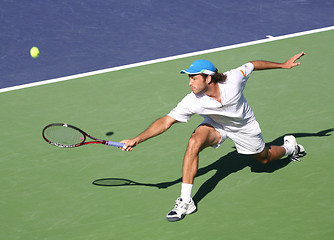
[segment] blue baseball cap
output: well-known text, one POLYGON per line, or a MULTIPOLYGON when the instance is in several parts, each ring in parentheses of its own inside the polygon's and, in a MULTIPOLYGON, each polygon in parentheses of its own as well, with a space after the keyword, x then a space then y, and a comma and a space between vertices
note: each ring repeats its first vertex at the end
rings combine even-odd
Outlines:
POLYGON ((179 72, 182 74, 201 74, 201 73, 209 75, 214 75, 214 74, 217 70, 214 65, 210 61, 202 59, 198 60, 196 60, 196 61, 192 63, 188 69, 182 70, 179 72))

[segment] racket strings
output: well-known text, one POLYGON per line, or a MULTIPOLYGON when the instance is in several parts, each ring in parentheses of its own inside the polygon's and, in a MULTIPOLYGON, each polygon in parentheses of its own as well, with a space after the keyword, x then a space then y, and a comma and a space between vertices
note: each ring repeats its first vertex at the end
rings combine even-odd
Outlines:
POLYGON ((85 140, 85 136, 79 131, 75 129, 69 127, 61 126, 52 126, 44 130, 44 135, 50 142, 61 145, 74 145, 82 143, 85 140))

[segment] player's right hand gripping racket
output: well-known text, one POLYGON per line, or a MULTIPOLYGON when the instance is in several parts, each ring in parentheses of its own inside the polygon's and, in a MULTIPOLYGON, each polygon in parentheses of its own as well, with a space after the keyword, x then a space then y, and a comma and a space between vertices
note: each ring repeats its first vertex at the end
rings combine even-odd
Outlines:
POLYGON ((43 130, 42 133, 44 139, 49 143, 55 146, 65 148, 71 148, 85 145, 90 144, 102 144, 110 146, 119 147, 124 147, 124 143, 102 140, 95 138, 78 128, 69 124, 59 123, 48 124, 43 130), (87 137, 94 141, 86 141, 87 137))

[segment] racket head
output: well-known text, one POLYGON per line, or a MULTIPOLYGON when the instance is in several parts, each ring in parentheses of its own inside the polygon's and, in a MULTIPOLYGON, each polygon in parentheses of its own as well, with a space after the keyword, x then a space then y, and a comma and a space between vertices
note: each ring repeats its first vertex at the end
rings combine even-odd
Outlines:
POLYGON ((86 139, 87 134, 80 129, 74 126, 68 124, 60 123, 55 123, 47 125, 43 130, 42 133, 44 139, 50 144, 59 147, 66 148, 70 148, 77 147, 83 145, 86 139))

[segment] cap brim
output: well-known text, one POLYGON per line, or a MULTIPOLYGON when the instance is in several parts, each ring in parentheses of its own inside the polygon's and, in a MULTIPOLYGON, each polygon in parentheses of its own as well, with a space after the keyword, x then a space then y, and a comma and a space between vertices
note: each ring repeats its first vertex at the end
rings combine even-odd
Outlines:
POLYGON ((192 72, 188 70, 181 70, 180 73, 183 74, 201 74, 201 72, 192 72))
POLYGON ((201 73, 209 75, 214 75, 215 73, 215 72, 208 70, 204 70, 197 72, 191 71, 188 69, 184 70, 181 70, 180 73, 183 74, 188 74, 192 75, 197 74, 203 74, 201 73))

